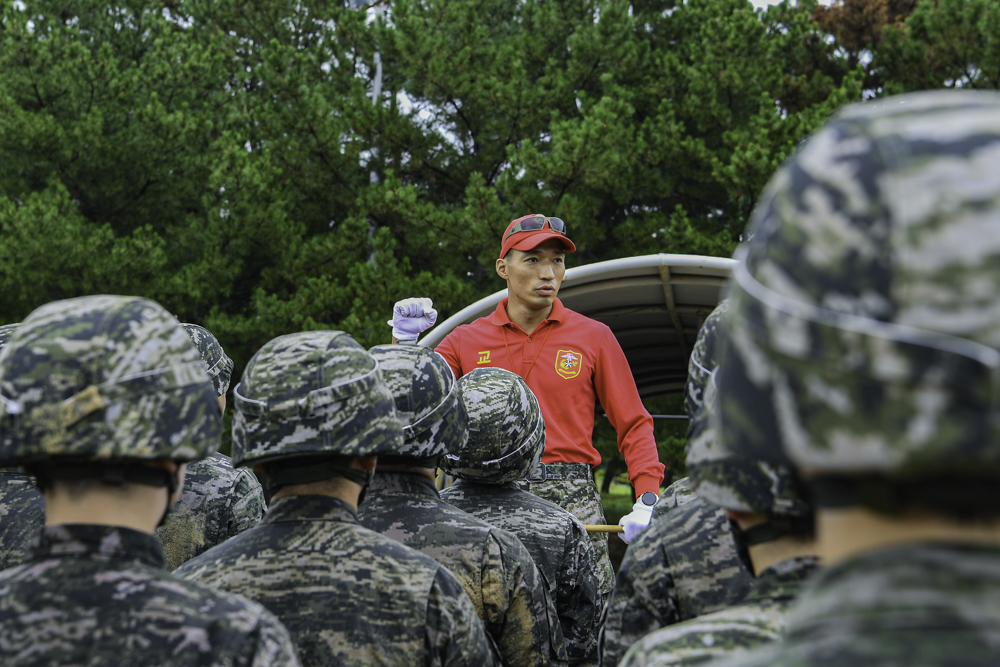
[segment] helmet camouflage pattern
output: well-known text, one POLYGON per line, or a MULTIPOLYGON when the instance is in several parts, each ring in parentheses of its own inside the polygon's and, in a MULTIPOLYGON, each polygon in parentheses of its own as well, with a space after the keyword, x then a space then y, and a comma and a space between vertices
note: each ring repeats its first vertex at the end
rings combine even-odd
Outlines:
MULTIPOLYGON (((754 236, 734 271, 733 340, 750 379, 764 390, 770 381, 784 449, 797 466, 811 476, 883 475, 899 479, 933 475, 1000 475, 1000 351, 1000 225, 1000 94, 968 91, 940 91, 893 97, 845 108, 804 144, 772 179, 754 216, 754 236)), ((720 386, 720 401, 727 402, 731 394, 720 386)))
POLYGON ((0 326, 0 349, 4 346, 19 326, 19 323, 13 323, 0 326))
POLYGON ((729 307, 729 299, 723 299, 705 320, 700 330, 692 350, 688 365, 688 379, 685 386, 685 398, 684 402, 685 412, 689 420, 693 421, 696 415, 700 412, 708 384, 712 381, 716 360, 709 357, 709 352, 706 348, 706 344, 713 340, 714 329, 719 326, 729 307))
POLYGON ((765 392, 728 393, 727 402, 718 402, 716 388, 721 381, 732 381, 733 375, 741 376, 744 369, 731 367, 735 361, 728 352, 727 336, 728 304, 725 300, 709 317, 699 333, 692 356, 692 366, 696 352, 700 357, 696 371, 689 374, 687 396, 693 395, 692 384, 700 384, 699 392, 704 391, 704 399, 689 428, 686 466, 693 492, 706 500, 725 509, 771 516, 810 517, 812 512, 790 463, 780 459, 780 446, 774 410, 765 392))
POLYGON ((3 437, 0 446, 0 465, 17 465, 61 459, 107 461, 124 459, 189 461, 202 458, 216 451, 221 429, 217 400, 198 353, 176 318, 154 302, 144 298, 102 295, 52 302, 35 310, 21 323, 0 354, 0 385, 3 437))
POLYGON ((346 333, 337 331, 309 331, 281 336, 266 343, 251 359, 239 384, 234 388, 233 465, 254 465, 293 457, 326 453, 344 456, 372 456, 394 453, 402 447, 403 433, 393 397, 383 380, 376 361, 346 333))
POLYGON ((394 455, 418 458, 434 457, 459 451, 468 439, 466 411, 461 399, 461 390, 449 365, 441 355, 428 348, 416 346, 380 345, 370 349, 369 353, 378 363, 384 381, 395 398, 396 409, 404 426, 404 441, 401 448, 394 455))
POLYGON ((184 323, 183 326, 198 349, 214 387, 217 395, 222 396, 228 391, 231 379, 234 363, 225 353, 221 345, 215 336, 205 328, 195 324, 184 323))
POLYGON ((545 425, 537 399, 522 378, 506 370, 495 368, 479 368, 471 371, 458 381, 468 418, 469 439, 464 448, 456 454, 447 454, 443 460, 443 468, 456 477, 478 482, 499 484, 523 479, 543 455, 545 441, 545 425))

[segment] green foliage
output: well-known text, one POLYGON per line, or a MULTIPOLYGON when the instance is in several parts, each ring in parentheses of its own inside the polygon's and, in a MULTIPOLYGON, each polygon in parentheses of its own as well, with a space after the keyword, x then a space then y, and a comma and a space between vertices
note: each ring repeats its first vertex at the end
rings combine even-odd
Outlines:
POLYGON ((1000 4, 992 0, 923 0, 904 23, 883 28, 881 47, 876 51, 871 68, 885 80, 884 92, 888 94, 942 88, 1000 89, 1000 4))
MULTIPOLYGON (((948 86, 997 87, 1000 11, 992 0, 930 0, 896 3, 866 58, 863 31, 837 28, 846 11, 824 13, 823 28, 813 20, 815 0, 788 1, 758 12, 745 0, 394 0, 381 15, 322 0, 28 0, 3 6, 0 24, 0 319, 14 322, 49 300, 99 292, 142 294, 213 330, 237 363, 236 376, 254 351, 275 334, 330 326, 347 330, 364 346, 389 341, 385 320, 397 298, 432 296, 443 317, 504 286, 493 270, 501 230, 512 217, 534 210, 565 218, 578 248, 571 265, 659 251, 729 256, 769 176, 784 157, 837 107, 868 94, 948 86), (371 100, 378 58, 384 67, 380 96, 371 100)), ((683 427, 657 423, 661 456, 675 475, 683 471, 683 427)), ((599 419, 595 438, 612 464, 618 447, 599 419)), ((653 412, 681 412, 666 399, 653 412)))

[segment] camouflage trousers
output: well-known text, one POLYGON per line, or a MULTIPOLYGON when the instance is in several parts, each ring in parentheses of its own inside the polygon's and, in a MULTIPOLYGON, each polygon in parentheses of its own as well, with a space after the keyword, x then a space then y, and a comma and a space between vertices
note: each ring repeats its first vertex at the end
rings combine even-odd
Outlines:
MULTIPOLYGON (((531 474, 528 481, 522 485, 525 489, 542 498, 559 505, 571 513, 584 524, 605 524, 606 520, 599 491, 594 480, 590 466, 584 463, 551 463, 539 465, 531 474)), ((600 585, 602 603, 606 603, 615 584, 615 577, 609 554, 607 533, 591 533, 590 537, 594 545, 598 569, 597 575, 600 585)))

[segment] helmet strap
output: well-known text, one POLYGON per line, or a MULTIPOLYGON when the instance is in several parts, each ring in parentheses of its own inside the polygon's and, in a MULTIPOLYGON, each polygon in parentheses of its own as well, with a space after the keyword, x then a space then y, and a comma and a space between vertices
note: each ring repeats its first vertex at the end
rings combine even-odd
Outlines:
POLYGON ((895 479, 880 475, 854 476, 824 476, 808 480, 807 484, 817 507, 834 508, 861 506, 887 516, 898 516, 913 509, 937 513, 959 520, 994 519, 1000 515, 1000 497, 997 493, 998 480, 995 476, 983 475, 976 477, 972 473, 952 476, 937 475, 908 479, 895 479))
POLYGON ((741 529, 734 523, 734 529, 742 534, 742 541, 748 547, 772 541, 784 536, 801 536, 805 537, 814 535, 814 516, 799 517, 771 516, 768 521, 753 526, 747 529, 741 529))
POLYGON ((394 455, 383 455, 378 457, 378 467, 393 466, 416 467, 422 468, 435 469, 439 466, 440 455, 425 457, 414 457, 394 455))
POLYGON ((374 471, 356 468, 350 465, 353 457, 345 456, 321 457, 323 458, 311 457, 296 458, 265 464, 269 490, 273 493, 286 486, 312 483, 322 481, 335 476, 341 476, 363 487, 367 487, 373 479, 374 471))
POLYGON ((114 486, 120 486, 127 482, 167 489, 171 496, 179 486, 178 472, 136 463, 103 463, 79 462, 70 464, 48 464, 36 467, 32 466, 31 472, 38 480, 40 487, 44 488, 54 481, 98 480, 102 483, 114 486))

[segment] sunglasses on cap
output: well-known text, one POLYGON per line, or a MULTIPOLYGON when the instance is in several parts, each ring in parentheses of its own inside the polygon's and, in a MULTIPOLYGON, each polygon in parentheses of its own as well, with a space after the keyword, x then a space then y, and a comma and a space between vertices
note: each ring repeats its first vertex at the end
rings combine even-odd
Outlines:
POLYGON ((538 215, 521 220, 514 225, 502 239, 502 243, 516 233, 530 231, 536 231, 544 229, 546 222, 551 230, 566 236, 566 224, 562 219, 538 215))

